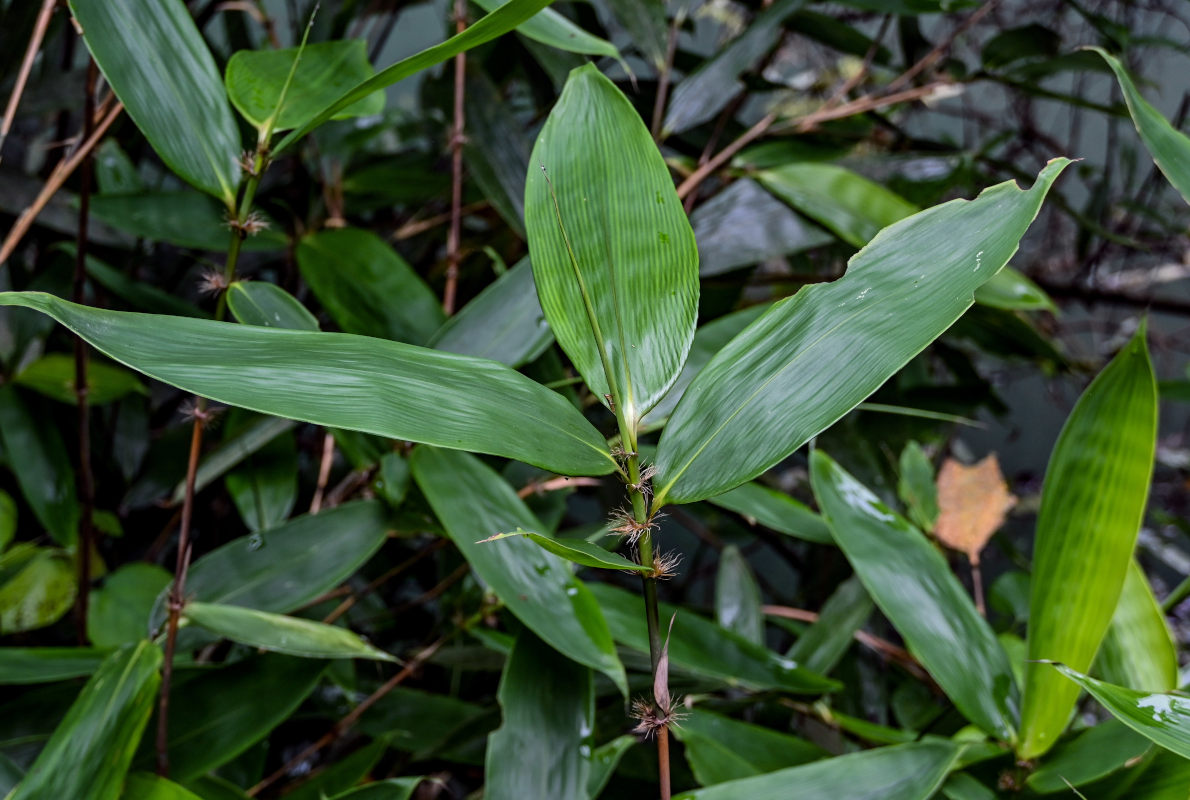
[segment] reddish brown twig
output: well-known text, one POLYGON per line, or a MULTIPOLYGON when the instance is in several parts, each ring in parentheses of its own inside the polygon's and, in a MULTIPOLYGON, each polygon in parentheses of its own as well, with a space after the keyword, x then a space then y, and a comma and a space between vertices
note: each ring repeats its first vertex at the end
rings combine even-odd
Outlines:
POLYGON ((42 6, 38 15, 10 96, 0 127, 0 157, 2 157, 2 148, 14 120, 19 103, 27 83, 34 62, 39 51, 54 10, 57 5, 57 0, 43 0, 42 6))
POLYGON ((996 0, 990 0, 973 12, 942 41, 918 61, 891 82, 886 88, 886 92, 894 92, 906 85, 917 76, 937 62, 953 45, 957 38, 984 18, 994 7, 996 0))
MULTIPOLYGON (((392 240, 397 241, 408 239, 451 221, 453 216, 449 211, 435 216, 420 220, 414 219, 405 223, 390 236, 392 240)), ((483 210, 489 206, 488 201, 478 201, 463 207, 460 212, 463 216, 483 210)))
POLYGON ((333 433, 325 432, 316 489, 310 506, 309 513, 314 514, 318 513, 321 509, 333 462, 335 447, 333 433))
MULTIPOLYGON (((455 58, 453 126, 450 143, 452 168, 452 184, 450 226, 448 231, 446 280, 443 298, 443 308, 447 315, 454 314, 461 256, 460 249, 462 209, 462 189, 463 151, 465 124, 465 92, 466 58, 465 52, 460 52, 455 58)), ((466 27, 466 0, 455 0, 454 13, 457 33, 462 33, 466 27)))
POLYGON ((592 487, 601 485, 601 480, 593 478, 582 478, 556 477, 540 482, 534 481, 527 484, 517 491, 517 496, 523 499, 532 495, 538 495, 553 491, 582 486, 592 487))
POLYGON ((685 16, 685 9, 680 9, 674 18, 668 32, 665 59, 659 70, 657 91, 655 99, 650 130, 654 139, 659 141, 661 134, 661 128, 664 118, 664 112, 668 97, 668 92, 678 37, 678 32, 685 16))

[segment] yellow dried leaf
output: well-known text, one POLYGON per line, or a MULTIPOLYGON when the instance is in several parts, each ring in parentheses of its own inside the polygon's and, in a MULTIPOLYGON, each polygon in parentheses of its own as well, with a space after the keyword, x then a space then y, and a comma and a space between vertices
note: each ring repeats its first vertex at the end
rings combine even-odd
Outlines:
POLYGON ((975 465, 968 466, 948 457, 937 475, 937 498, 939 513, 934 531, 936 538, 947 546, 967 554, 972 563, 978 563, 980 552, 994 533, 1003 525, 1007 513, 1018 500, 1008 490, 995 455, 990 454, 975 465))

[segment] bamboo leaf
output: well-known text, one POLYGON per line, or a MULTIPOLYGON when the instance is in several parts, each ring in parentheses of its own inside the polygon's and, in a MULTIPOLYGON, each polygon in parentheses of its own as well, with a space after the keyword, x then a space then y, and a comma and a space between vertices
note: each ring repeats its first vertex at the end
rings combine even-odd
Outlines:
POLYGON ((740 721, 697 707, 690 711, 671 731, 684 745, 686 759, 700 784, 706 786, 775 771, 817 760, 827 753, 816 745, 792 735, 740 721))
POLYGON ((367 644, 355 634, 343 628, 294 617, 268 613, 239 606, 188 602, 184 610, 185 619, 225 638, 271 651, 309 658, 364 658, 377 660, 396 661, 394 657, 367 644))
POLYGON ((105 576, 100 587, 91 591, 87 621, 87 637, 96 647, 113 648, 145 638, 150 632, 150 618, 157 598, 172 579, 172 574, 158 565, 132 561, 105 576))
POLYGON ((719 494, 763 472, 850 411, 970 308, 973 291, 1008 262, 1038 211, 1046 193, 1068 160, 1051 161, 1028 192, 1010 182, 987 189, 974 202, 954 201, 926 210, 885 229, 850 261, 848 272, 835 282, 804 287, 793 297, 780 301, 730 342, 696 377, 678 405, 660 441, 657 452, 656 505, 694 501, 719 494))
POLYGON ((180 0, 71 0, 70 7, 81 28, 87 46, 106 79, 134 122, 167 166, 186 181, 233 207, 240 176, 238 161, 242 143, 216 65, 185 4, 180 0), (129 47, 129 34, 136 31, 136 47, 129 47))
POLYGON ((1007 310, 1036 311, 1042 310, 1057 314, 1058 310, 1050 296, 1034 282, 1012 267, 1007 266, 975 291, 975 302, 985 306, 1007 310))
MULTIPOLYGON (((1137 334, 1088 387, 1074 407, 1057 440, 1046 472, 1036 530, 1027 640, 1029 661, 1058 660, 1081 672, 1089 668, 1107 630, 1123 586, 1143 514, 1153 467, 1157 425, 1157 392, 1142 325, 1137 334)), ((1019 755, 1030 759, 1044 753, 1053 745, 1069 720, 1079 690, 1047 666, 1031 662, 1027 665, 1019 755)))
POLYGON ((803 663, 806 668, 827 675, 832 671, 849 647, 856 632, 862 628, 871 615, 874 604, 859 578, 853 575, 839 585, 827 600, 819 613, 819 618, 795 642, 788 652, 788 656, 803 663))
POLYGON ((473 455, 419 446, 410 460, 414 477, 449 536, 478 575, 506 605, 510 611, 545 642, 574 661, 605 673, 627 695, 626 677, 615 650, 606 620, 590 591, 572 575, 568 564, 523 537, 515 537, 496 546, 481 544, 477 541, 503 529, 543 529, 539 522, 506 482, 473 455))
POLYGON ((0 440, 6 453, 20 453, 20 468, 13 471, 22 493, 38 521, 59 544, 70 545, 76 541, 79 512, 72 462, 59 431, 46 416, 33 414, 24 398, 13 386, 0 387, 0 440))
POLYGON ((1110 774, 1143 755, 1152 746, 1148 740, 1117 720, 1108 720, 1083 731, 1073 738, 1058 745, 1026 780, 1028 787, 1039 794, 1064 792, 1071 786, 1081 786, 1110 774))
POLYGON ((591 64, 573 71, 533 150, 526 183, 525 220, 536 285, 543 309, 557 340, 598 398, 611 394, 617 411, 627 422, 632 436, 641 417, 657 404, 677 378, 694 336, 698 297, 698 257, 693 234, 662 157, 637 112, 620 91, 591 64))
POLYGON ((139 772, 130 774, 124 788, 124 792, 120 796, 121 800, 204 800, 197 795, 185 788, 167 779, 148 773, 139 772))
MULTIPOLYGON (((561 50, 581 54, 611 57, 623 63, 619 50, 611 42, 590 33, 577 25, 553 9, 545 8, 518 26, 517 31, 530 39, 561 50)), ((508 0, 476 0, 476 4, 487 11, 492 12, 507 4, 508 0)))
POLYGON ((1179 666, 1176 647, 1164 614, 1141 567, 1134 559, 1129 566, 1118 603, 1096 659, 1094 672, 1106 681, 1139 690, 1154 691, 1169 691, 1179 687, 1179 666))
POLYGON ((407 440, 510 457, 565 475, 606 474, 615 466, 598 431, 561 396, 494 362, 353 335, 283 330, 182 318, 109 311, 80 306, 37 292, 0 293, 0 304, 35 308, 58 320, 108 356, 153 377, 204 397, 277 416, 407 440))
POLYGON ((93 674, 108 654, 95 648, 81 647, 2 647, 0 651, 0 682, 5 685, 47 683, 93 674))
POLYGON ((942 557, 921 532, 886 507, 879 499, 823 452, 817 449, 811 456, 811 479, 818 502, 837 542, 870 595, 904 639, 908 647, 963 714, 986 732, 1002 739, 1013 739, 1019 704, 1019 695, 1007 655, 942 557))
MULTIPOLYGON (((78 401, 75 385, 75 360, 73 356, 62 353, 52 353, 43 356, 27 366, 13 378, 13 382, 51 398, 74 406, 78 401)), ((87 365, 87 402, 91 405, 106 405, 130 393, 145 393, 145 388, 133 373, 92 358, 87 365)))
POLYGON ((231 283, 226 292, 228 307, 237 320, 242 324, 298 330, 319 331, 318 320, 293 296, 275 284, 253 281, 236 281, 231 283))
POLYGON ((8 800, 44 800, 48 798, 70 798, 74 800, 107 800, 118 795, 154 703, 160 679, 161 651, 148 640, 119 649, 106 659, 86 685, 8 800))
POLYGON ((649 572, 651 568, 629 560, 596 544, 580 539, 554 539, 535 533, 518 529, 514 532, 497 534, 480 541, 479 544, 493 543, 511 537, 523 536, 547 551, 566 560, 579 565, 597 568, 649 572))
POLYGON ((718 572, 715 587, 715 600, 716 620, 719 625, 758 645, 764 646, 764 617, 761 611, 761 597, 759 588, 747 561, 736 546, 730 545, 720 553, 718 572))
POLYGON ((755 482, 748 482, 729 491, 707 499, 711 504, 736 512, 752 525, 760 524, 775 531, 811 542, 822 544, 835 544, 830 531, 823 518, 804 504, 784 493, 755 482))

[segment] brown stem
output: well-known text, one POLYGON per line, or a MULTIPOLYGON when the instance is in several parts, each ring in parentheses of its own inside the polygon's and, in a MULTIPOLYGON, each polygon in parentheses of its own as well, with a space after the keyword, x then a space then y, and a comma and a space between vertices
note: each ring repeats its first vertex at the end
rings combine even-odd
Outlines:
MULTIPOLYGON (((443 298, 443 308, 447 315, 454 314, 459 274, 462 209, 462 190, 463 150, 465 123, 465 92, 466 58, 464 51, 455 56, 454 95, 454 114, 451 141, 452 184, 450 224, 447 241, 447 260, 446 281, 443 298)), ((454 13, 457 33, 462 33, 466 27, 466 0, 455 0, 454 13)))
POLYGON ((678 37, 678 32, 684 17, 684 12, 679 12, 674 18, 668 32, 665 60, 660 69, 651 125, 650 130, 654 139, 659 141, 664 117, 664 112, 668 97, 668 93, 678 37))
POLYGON ((539 482, 534 480, 517 491, 517 496, 523 499, 533 495, 541 495, 548 492, 583 486, 592 487, 601 485, 602 481, 592 478, 584 478, 557 477, 539 482))
POLYGON ((979 554, 975 553, 969 555, 973 587, 973 593, 975 605, 980 616, 987 618, 981 568, 979 554))
POLYGON ((911 80, 938 61, 950 48, 957 38, 984 18, 994 7, 996 0, 989 0, 985 4, 971 14, 944 39, 928 53, 903 73, 893 80, 886 88, 886 92, 894 92, 911 81, 911 80))
MULTIPOLYGON (((78 496, 80 507, 79 531, 78 590, 76 598, 76 622, 79 645, 85 645, 87 640, 87 618, 92 569, 91 557, 95 536, 93 518, 95 492, 91 458, 90 419, 88 397, 88 351, 84 340, 76 335, 74 339, 76 417, 78 436, 78 496)), ((76 247, 76 259, 72 291, 73 302, 83 304, 85 292, 89 210, 92 178, 91 164, 88 156, 80 166, 80 200, 76 247)), ((89 59, 84 90, 84 139, 90 135, 93 122, 94 96, 98 73, 94 61, 89 59)))
POLYGON ((670 800, 672 791, 671 786, 668 727, 662 726, 657 731, 657 739, 659 762, 660 795, 662 800, 670 800))
POLYGON ((316 488, 309 511, 310 515, 320 512, 333 461, 335 445, 333 434, 329 432, 325 433, 316 488))
POLYGON ((17 109, 27 83, 34 62, 49 25, 54 10, 57 5, 57 0, 43 0, 42 6, 35 22, 33 31, 25 52, 14 86, 4 113, 3 120, 0 124, 0 157, 2 157, 2 148, 14 120, 17 109))

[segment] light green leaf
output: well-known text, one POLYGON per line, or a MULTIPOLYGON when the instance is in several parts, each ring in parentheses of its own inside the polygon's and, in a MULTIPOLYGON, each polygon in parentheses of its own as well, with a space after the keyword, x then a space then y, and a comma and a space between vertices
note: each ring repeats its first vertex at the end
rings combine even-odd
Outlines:
POLYGON ((523 630, 518 636, 501 678, 498 697, 503 714, 503 725, 489 737, 485 763, 485 798, 548 798, 560 800, 586 800, 593 742, 595 696, 591 670, 566 658, 534 636, 531 631, 523 630), (527 766, 526 758, 531 758, 533 766, 527 766))
POLYGON ((933 531, 939 512, 933 464, 919 444, 915 441, 910 441, 902 451, 899 460, 898 494, 905 506, 909 517, 918 528, 925 531, 933 531))
POLYGON ((499 9, 474 22, 463 31, 441 43, 401 60, 344 93, 299 127, 292 131, 272 148, 275 156, 335 115, 377 91, 393 84, 419 71, 443 62, 457 54, 487 42, 515 28, 547 5, 551 0, 511 0, 499 9))
POLYGON ((1095 674, 1108 682, 1144 691, 1169 691, 1179 687, 1179 665, 1176 646, 1161 608, 1140 565, 1133 559, 1128 569, 1118 603, 1095 661, 1095 674))
POLYGON ((0 304, 32 307, 57 319, 105 354, 150 376, 205 397, 265 413, 328 426, 514 458, 564 475, 605 474, 615 468, 602 435, 564 398, 498 363, 359 336, 264 328, 191 319, 108 311, 73 304, 44 293, 0 292, 0 304))
POLYGON ((893 512, 820 449, 811 455, 811 479, 817 500, 838 543, 871 596, 903 638, 912 653, 964 715, 983 730, 1002 739, 1013 739, 1019 704, 1019 694, 1007 655, 940 553, 921 532, 893 512))
MULTIPOLYGON (((13 382, 56 400, 73 405, 77 404, 75 385, 75 357, 62 353, 53 353, 41 357, 27 366, 14 378, 13 382)), ((133 374, 123 368, 112 366, 93 358, 87 363, 87 400, 90 405, 103 405, 113 402, 130 393, 146 393, 144 386, 133 374)))
POLYGON ((1190 760, 1190 698, 1179 695, 1138 691, 1094 679, 1057 662, 1048 661, 1038 665, 1059 673, 1083 688, 1097 700, 1118 720, 1157 744, 1190 760))
POLYGON ((7 800, 46 800, 50 798, 70 798, 74 800, 108 800, 119 795, 125 776, 154 704, 160 679, 161 651, 148 640, 119 649, 106 659, 83 689, 23 779, 7 800))
POLYGON ((1007 266, 975 291, 975 300, 982 305, 1005 310, 1021 310, 1025 311, 1042 310, 1057 313, 1057 307, 1047 293, 1026 276, 1011 267, 1007 266))
MULTIPOLYGON (((618 49, 610 42, 586 31, 553 9, 545 8, 518 26, 517 31, 530 39, 561 50, 581 54, 611 57, 623 63, 618 49)), ((490 12, 507 4, 508 0, 475 0, 476 4, 490 12)))
MULTIPOLYGON (((263 130, 270 118, 277 112, 272 131, 285 131, 305 124, 320 111, 358 84, 371 78, 374 72, 367 55, 366 42, 360 39, 305 44, 304 48, 291 48, 276 50, 242 50, 233 54, 227 65, 225 79, 227 93, 233 105, 255 128, 263 130), (287 91, 285 87, 300 51, 300 58, 287 91), (284 105, 278 112, 276 108, 284 90, 284 105)), ((332 120, 382 113, 385 103, 384 92, 378 91, 331 115, 332 120)))
POLYGON ((0 685, 47 683, 90 675, 97 669, 107 654, 95 648, 77 647, 2 647, 0 651, 0 685))
POLYGON ((1190 202, 1190 138, 1178 130, 1140 94, 1127 71, 1118 59, 1100 48, 1087 48, 1100 54, 1115 73, 1122 89, 1126 103, 1138 132, 1157 165, 1172 185, 1190 202))
POLYGON ((77 590, 74 561, 65 551, 22 543, 9 548, 0 558, 0 635, 15 633, 45 627, 59 620, 73 605, 77 590))
POLYGON ((297 299, 280 287, 272 283, 243 280, 232 282, 226 292, 228 307, 236 319, 242 324, 297 330, 319 331, 319 325, 317 320, 297 299))
POLYGON ((543 529, 524 503, 499 475, 470 454, 419 446, 410 460, 414 477, 450 537, 472 568, 517 618, 552 647, 573 660, 606 674, 627 695, 626 677, 600 606, 585 585, 574 578, 567 563, 520 536, 494 546, 477 542, 501 530, 543 529))
POLYGON ((1047 165, 1031 189, 1023 192, 1010 182, 987 189, 974 201, 952 201, 920 213, 885 229, 851 260, 846 274, 834 282, 803 287, 796 295, 779 302, 729 343, 696 377, 675 410, 657 448, 656 504, 689 502, 718 494, 762 473, 859 404, 970 307, 974 290, 1008 262, 1038 211, 1046 192, 1068 162, 1062 158, 1047 165))
MULTIPOLYGON (((1029 661, 1060 660, 1074 669, 1086 672, 1100 646, 1118 602, 1141 523, 1153 468, 1157 426, 1157 392, 1143 327, 1082 394, 1061 430, 1046 472, 1036 530, 1027 640, 1029 661)), ((1027 663, 1019 756, 1032 759, 1050 749, 1068 722, 1079 690, 1046 665, 1027 663)))
POLYGON ((827 754, 819 747, 795 736, 737 720, 696 707, 688 712, 671 733, 684 744, 686 759, 699 783, 705 786, 771 772, 817 760, 827 754))
POLYGON ((185 788, 165 778, 145 772, 130 773, 123 792, 120 796, 121 800, 204 800, 197 795, 185 788))
MULTIPOLYGON (((840 684, 809 671, 790 659, 781 657, 764 647, 755 644, 686 609, 661 603, 659 613, 661 619, 677 618, 670 635, 669 653, 672 675, 682 672, 713 678, 729 686, 760 690, 769 689, 806 694, 837 690, 840 684)), ((616 641, 643 653, 650 651, 642 597, 603 583, 587 584, 601 608, 616 641)))
POLYGON ((633 436, 640 418, 658 402, 677 378, 694 335, 699 290, 697 250, 693 234, 666 165, 640 117, 624 95, 591 64, 573 71, 534 148, 526 181, 525 220, 536 285, 543 309, 558 341, 596 396, 612 395, 617 413, 623 415, 633 436))
POLYGON ((747 561, 736 546, 730 545, 721 551, 715 590, 715 601, 716 619, 719 625, 758 645, 764 646, 764 618, 761 612, 761 599, 760 590, 747 561))
POLYGON ((355 634, 343 628, 294 617, 268 613, 239 606, 188 602, 184 610, 184 618, 222 637, 263 649, 308 658, 359 658, 392 661, 396 658, 368 644, 355 634))
POLYGON ((421 777, 405 777, 372 782, 364 786, 355 788, 334 796, 331 800, 409 800, 418 786, 425 779, 421 777))
POLYGON ((921 742, 860 752, 723 783, 679 795, 674 800, 789 800, 791 787, 796 787, 797 800, 893 800, 926 800, 934 795, 957 760, 960 749, 944 739, 921 742))
POLYGON ((70 545, 76 541, 80 513, 76 493, 73 464, 60 434, 50 418, 41 414, 33 414, 24 398, 13 386, 0 387, 0 442, 8 454, 20 454, 19 467, 13 471, 25 500, 31 508, 38 521, 59 544, 70 545))
POLYGON ((18 517, 16 502, 8 492, 0 490, 0 553, 1 555, 12 541, 15 535, 18 517))
POLYGON ((128 113, 165 164, 186 181, 233 207, 241 174, 237 163, 242 143, 214 61, 183 0, 72 0, 69 7, 81 27, 84 41, 112 89, 125 106, 128 113), (136 47, 129 47, 129 36, 134 30, 136 47))
POLYGON ((577 565, 597 568, 649 572, 651 568, 631 561, 598 545, 582 539, 556 539, 519 529, 515 532, 498 534, 479 541, 480 544, 492 543, 511 537, 524 536, 545 550, 577 565))
POLYGON ((125 565, 105 576, 100 587, 91 591, 87 619, 87 637, 96 647, 111 648, 142 639, 150 634, 150 618, 155 601, 172 579, 172 574, 156 564, 134 562, 125 565))
POLYGON ((707 499, 712 504, 736 512, 751 524, 759 524, 781 533, 815 543, 835 544, 828 527, 821 516, 802 503, 784 493, 755 482, 748 482, 724 493, 707 499))
POLYGON ((1083 731, 1073 738, 1058 745, 1026 780, 1028 787, 1039 794, 1067 792, 1069 786, 1082 786, 1121 769, 1131 761, 1143 755, 1151 746, 1150 741, 1117 720, 1109 720, 1083 731))
POLYGON ((588 780, 587 789, 588 796, 592 798, 598 798, 617 768, 624 754, 639 742, 634 735, 622 735, 595 749, 591 757, 591 768, 588 780))

